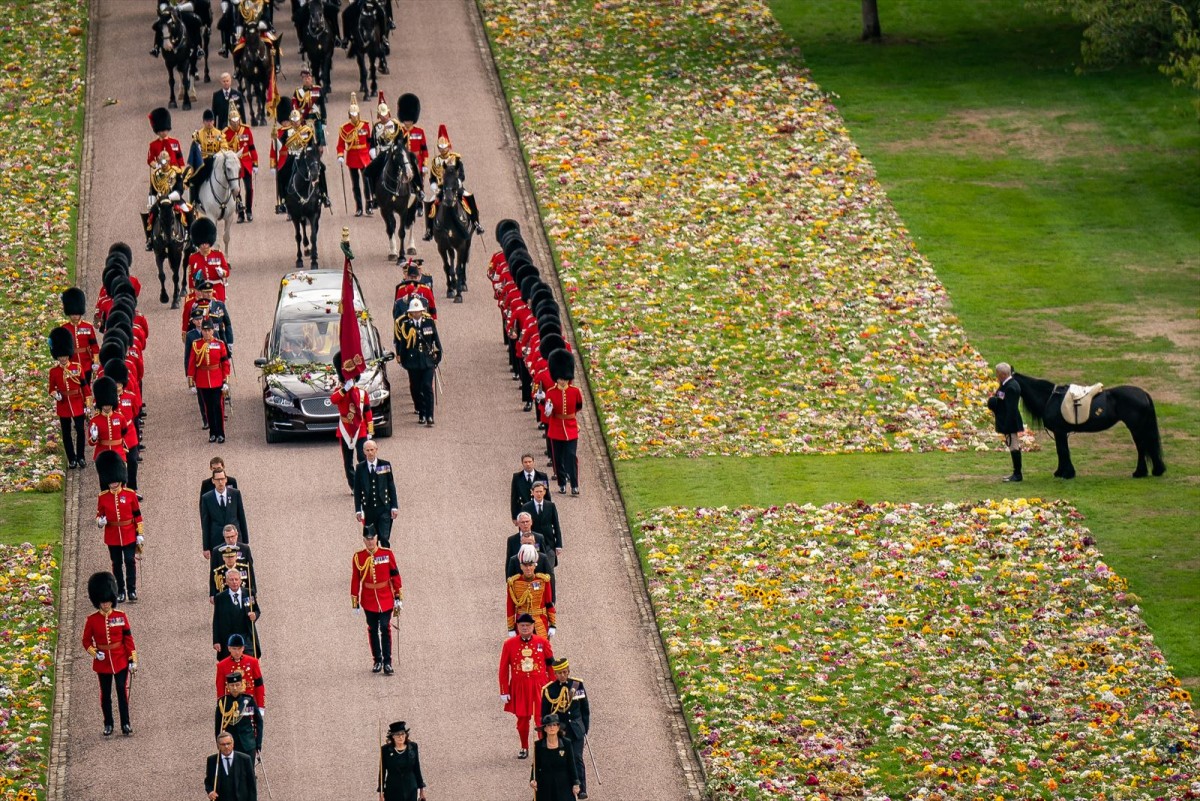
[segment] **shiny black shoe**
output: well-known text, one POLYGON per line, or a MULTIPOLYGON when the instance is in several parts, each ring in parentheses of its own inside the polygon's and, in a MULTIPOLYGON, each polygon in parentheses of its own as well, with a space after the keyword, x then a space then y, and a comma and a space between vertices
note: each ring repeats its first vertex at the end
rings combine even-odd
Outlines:
POLYGON ((532 402, 526 402, 524 403, 523 410, 524 412, 528 412, 532 410, 532 402))
POLYGON ((391 663, 389 662, 383 664, 383 674, 389 676, 394 674, 394 669, 391 663))
POLYGON ((516 758, 522 760, 528 758, 528 750, 524 748, 519 750, 516 758))
POLYGON ((131 603, 135 603, 139 600, 136 591, 131 590, 128 594, 128 601, 131 603))
POLYGON ((202 430, 206 430, 208 429, 208 425, 207 421, 202 421, 202 430))
POLYGON ((215 443, 217 439, 218 438, 214 435, 210 435, 208 439, 209 443, 215 443))
POLYGON ((580 799, 581 801, 585 801, 589 798, 586 790, 581 789, 578 795, 577 794, 577 799, 580 799))
POLYGON ((246 215, 246 220, 249 224, 249 222, 253 222, 253 214, 251 211, 247 210, 246 215))
POLYGON ((426 419, 425 425, 430 428, 434 427, 435 423, 433 418, 431 417, 430 417, 426 419))
POLYGON ((431 230, 427 230, 425 234, 423 235, 422 240, 427 242, 433 240, 433 234, 431 230))
POLYGON ((133 732, 133 727, 129 724, 122 724, 121 730, 123 735, 127 737, 132 736, 133 732))
POLYGON ((108 737, 112 735, 114 728, 112 724, 106 724, 103 729, 103 736, 108 737))
POLYGON ((383 670, 383 665, 382 661, 375 661, 372 668, 372 673, 379 673, 383 670))
POLYGON ((423 414, 418 416, 418 424, 420 425, 424 425, 426 421, 424 416, 423 414))
POLYGON ((218 50, 218 55, 223 58, 228 58, 230 54, 228 48, 223 47, 218 50))
POLYGON ((216 440, 218 444, 224 443, 225 441, 225 437, 223 436, 217 436, 216 440))
POLYGON ((117 603, 121 603, 125 602, 126 598, 126 594, 123 592, 118 592, 117 597, 117 603))
POLYGON ((156 46, 149 52, 151 56, 156 58, 160 55, 161 51, 159 47, 156 46))
POLYGON ((145 249, 148 253, 153 251, 153 245, 149 238, 147 238, 145 244, 145 249))

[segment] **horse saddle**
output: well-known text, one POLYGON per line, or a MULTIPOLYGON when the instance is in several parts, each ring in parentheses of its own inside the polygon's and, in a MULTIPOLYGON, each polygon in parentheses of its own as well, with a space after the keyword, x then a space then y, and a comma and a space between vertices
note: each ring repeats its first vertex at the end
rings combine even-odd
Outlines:
POLYGON ((1091 415, 1091 408, 1094 397, 1104 388, 1102 383, 1087 386, 1073 384, 1069 385, 1064 394, 1061 406, 1061 412, 1064 419, 1068 424, 1078 425, 1086 422, 1091 415))

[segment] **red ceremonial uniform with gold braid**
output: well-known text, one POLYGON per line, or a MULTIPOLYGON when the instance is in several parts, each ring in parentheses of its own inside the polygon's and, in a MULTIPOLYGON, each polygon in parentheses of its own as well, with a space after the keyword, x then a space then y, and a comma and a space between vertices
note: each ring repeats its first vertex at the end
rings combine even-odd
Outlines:
POLYGON ((227 675, 234 672, 242 673, 246 692, 254 697, 256 704, 260 709, 265 707, 265 689, 261 667, 259 660, 251 655, 244 653, 241 660, 235 662, 231 654, 217 663, 216 680, 217 698, 219 699, 226 694, 226 687, 225 680, 227 675))
POLYGON ((98 360, 99 342, 95 328, 92 323, 81 319, 78 324, 69 321, 62 324, 69 330, 74 338, 75 350, 73 361, 78 362, 85 372, 90 371, 94 363, 98 360))
POLYGON ((96 520, 103 517, 107 521, 104 526, 104 541, 107 546, 124 546, 134 544, 137 536, 143 529, 143 520, 135 491, 123 487, 115 491, 105 490, 98 495, 96 520))
MULTIPOLYGON (((207 256, 198 251, 192 254, 189 258, 187 266, 187 286, 189 293, 194 292, 196 276, 198 272, 202 273, 204 278, 213 285, 213 299, 223 302, 226 300, 226 282, 231 270, 230 266, 222 252, 215 248, 211 248, 207 256), (223 275, 217 271, 223 270, 223 275)), ((186 310, 190 316, 190 309, 186 310)))
POLYGON ((551 576, 543 573, 536 573, 528 580, 522 573, 510 577, 507 581, 506 603, 507 609, 507 626, 509 631, 515 631, 517 614, 528 613, 534 617, 535 635, 546 637, 548 628, 556 626, 556 612, 554 607, 553 584, 551 576))
POLYGON ((115 674, 119 673, 127 668, 130 661, 137 661, 136 648, 131 632, 128 618, 122 610, 112 609, 107 615, 102 611, 97 611, 88 616, 83 629, 82 642, 85 649, 93 656, 92 667, 95 673, 115 674), (102 660, 95 657, 102 651, 106 657, 102 660))
POLYGON ((241 177, 245 178, 247 174, 252 174, 253 170, 259 163, 258 156, 251 128, 243 123, 236 132, 231 126, 224 129, 223 134, 231 149, 238 153, 241 163, 243 173, 241 177))
POLYGON ((402 600, 402 583, 394 553, 390 549, 379 547, 373 554, 365 548, 355 553, 352 559, 352 578, 350 590, 353 607, 376 613, 388 612, 394 608, 396 600, 402 600))
POLYGON ((552 440, 573 440, 578 438, 578 424, 576 418, 577 412, 582 408, 583 402, 581 391, 573 385, 569 384, 564 390, 555 385, 546 390, 546 400, 552 404, 552 410, 546 421, 548 425, 546 436, 552 440))
POLYGON ((115 451, 121 456, 122 460, 126 459, 125 435, 130 423, 119 410, 111 413, 98 412, 88 421, 89 442, 94 445, 93 462, 100 453, 107 451, 115 451), (93 437, 93 426, 96 432, 93 437))
POLYGON ((412 152, 416 159, 419 172, 424 172, 425 166, 429 156, 429 152, 426 135, 423 129, 417 126, 413 126, 408 131, 406 136, 409 150, 412 152))
POLYGON ((359 437, 366 437, 373 433, 373 417, 369 399, 365 392, 357 385, 346 391, 342 386, 335 389, 330 399, 339 410, 339 424, 336 435, 342 439, 348 447, 354 447, 359 437))
MULTIPOLYGON (((118 408, 124 418, 131 421, 136 420, 140 410, 140 397, 127 387, 121 394, 118 403, 118 408)), ((138 446, 139 440, 136 425, 131 424, 127 426, 124 440, 126 451, 130 451, 138 446)))
POLYGON ((162 152, 167 152, 169 157, 169 164, 182 169, 188 166, 179 141, 175 138, 169 136, 164 138, 155 138, 150 142, 147 160, 147 165, 154 165, 162 152))
POLYGON ((202 338, 192 343, 189 355, 187 375, 193 380, 196 387, 207 389, 220 388, 224 383, 231 370, 227 347, 223 341, 215 338, 207 341, 202 338))
POLYGON ((362 169, 369 165, 371 160, 369 154, 371 129, 369 123, 361 119, 357 121, 348 121, 340 127, 337 146, 337 155, 344 158, 346 166, 351 169, 362 169))
POLYGON ((505 711, 526 719, 540 714, 540 696, 542 688, 550 681, 553 673, 548 663, 554 658, 549 640, 535 634, 525 641, 518 635, 507 639, 502 649, 499 667, 499 680, 500 694, 510 696, 510 700, 504 706, 505 711))
POLYGON ((56 401, 56 415, 61 418, 71 418, 84 415, 90 391, 88 385, 83 382, 83 370, 79 364, 73 361, 68 361, 66 366, 57 363, 49 370, 49 392, 52 396, 57 392, 63 399, 56 401))

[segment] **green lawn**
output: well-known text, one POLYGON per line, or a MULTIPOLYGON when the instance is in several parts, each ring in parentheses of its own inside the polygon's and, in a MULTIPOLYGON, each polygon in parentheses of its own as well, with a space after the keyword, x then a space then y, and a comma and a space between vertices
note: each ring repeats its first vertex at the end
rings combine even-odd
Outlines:
POLYGON ((63 492, 43 493, 25 492, 21 493, 0 493, 0 544, 17 545, 27 542, 34 545, 53 544, 57 545, 61 543, 63 528, 63 492))
POLYGON ((857 4, 827 0, 772 0, 774 13, 800 47, 816 81, 835 95, 854 140, 872 163, 902 218, 946 285, 973 344, 991 361, 1009 360, 1025 372, 1063 382, 1139 383, 1155 396, 1169 471, 1163 479, 1132 480, 1135 453, 1125 428, 1072 440, 1079 477, 1071 483, 1054 480, 1053 442, 1041 434, 1042 452, 1026 455, 1027 482, 1018 489, 997 481, 1009 471, 1005 454, 911 454, 636 460, 616 463, 629 515, 665 505, 706 506, 847 501, 956 501, 1019 495, 1066 499, 1080 509, 1106 557, 1143 600, 1144 616, 1181 679, 1200 678, 1200 643, 1193 620, 1200 619, 1200 524, 1200 317, 1200 134, 1188 96, 1148 67, 1077 74, 1079 28, 1030 8, 1021 0, 970 3, 898 1, 881 4, 886 41, 882 46, 859 43, 857 4))

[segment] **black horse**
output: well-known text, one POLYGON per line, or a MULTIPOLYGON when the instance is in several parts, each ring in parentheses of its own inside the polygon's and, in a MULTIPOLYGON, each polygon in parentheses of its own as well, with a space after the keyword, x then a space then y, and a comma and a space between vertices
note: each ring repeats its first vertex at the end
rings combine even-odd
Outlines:
POLYGON ((287 163, 290 167, 286 177, 284 205, 294 226, 297 249, 296 269, 303 268, 304 255, 310 255, 310 263, 313 268, 318 268, 318 250, 317 243, 320 217, 322 212, 320 193, 321 157, 315 145, 309 145, 298 156, 289 156, 287 163))
POLYGON ((359 11, 356 22, 346 33, 351 42, 352 50, 356 56, 360 79, 360 92, 362 96, 372 96, 378 93, 377 73, 387 75, 388 71, 386 58, 388 29, 386 14, 375 0, 366 0, 359 11), (370 90, 368 93, 368 61, 369 67, 370 90))
POLYGON ((439 202, 433 226, 434 237, 447 280, 447 297, 453 297, 453 303, 462 303, 462 293, 467 290, 466 270, 471 244, 471 224, 462 202, 463 189, 457 170, 446 168, 439 189, 439 202))
POLYGON ((153 227, 151 233, 151 242, 156 261, 160 286, 160 303, 166 303, 170 300, 172 309, 179 308, 181 286, 180 271, 190 246, 188 229, 175 211, 173 202, 164 196, 158 199, 153 227), (169 297, 165 285, 164 263, 169 263, 172 272, 173 290, 169 297))
POLYGON ((333 54, 336 45, 334 32, 325 15, 323 5, 319 0, 310 0, 310 2, 294 11, 293 15, 296 25, 301 50, 313 74, 315 82, 327 91, 330 89, 333 54))
POLYGON ((389 243, 389 258, 399 261, 404 250, 406 237, 412 231, 419 202, 415 200, 412 183, 412 174, 415 169, 410 152, 403 144, 397 144, 386 156, 373 187, 375 201, 383 219, 389 243))
POLYGON ((244 33, 244 45, 235 55, 235 68, 240 91, 246 99, 251 125, 266 125, 266 99, 272 68, 270 49, 263 39, 257 27, 251 26, 244 33))
POLYGON ((213 20, 210 0, 189 0, 193 8, 192 11, 199 23, 198 33, 193 29, 193 33, 199 46, 193 55, 192 73, 195 79, 199 80, 199 60, 203 58, 203 80, 205 84, 211 82, 208 60, 209 46, 213 20))
POLYGON ((1132 477, 1139 478, 1147 476, 1146 460, 1150 459, 1153 465, 1153 475, 1160 476, 1167 470, 1162 458, 1160 435, 1152 397, 1140 387, 1124 385, 1102 390, 1093 397, 1089 419, 1080 424, 1068 423, 1062 414, 1061 406, 1068 387, 1017 373, 1012 376, 1020 384, 1022 404, 1036 425, 1042 426, 1054 435, 1059 464, 1054 476, 1066 479, 1074 478, 1076 473, 1070 457, 1068 437, 1072 432, 1093 433, 1107 430, 1122 421, 1129 428, 1137 450, 1137 465, 1132 477))
POLYGON ((190 110, 194 92, 192 84, 192 72, 197 44, 177 9, 171 9, 166 15, 163 25, 163 45, 161 53, 168 73, 170 93, 168 108, 177 108, 175 93, 176 80, 175 73, 179 73, 182 84, 182 110, 190 110))

